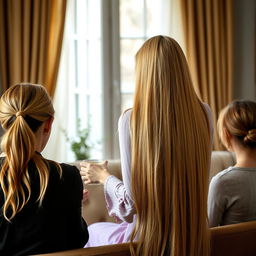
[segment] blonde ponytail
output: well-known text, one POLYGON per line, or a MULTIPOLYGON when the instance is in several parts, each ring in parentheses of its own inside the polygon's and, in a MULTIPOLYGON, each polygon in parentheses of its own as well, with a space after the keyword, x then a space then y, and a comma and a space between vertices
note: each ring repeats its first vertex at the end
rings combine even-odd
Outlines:
POLYGON ((45 89, 41 85, 25 84, 17 84, 8 89, 2 96, 0 102, 0 120, 5 132, 2 138, 1 148, 5 155, 0 174, 0 185, 5 197, 5 201, 3 205, 3 216, 9 221, 20 211, 21 211, 28 201, 31 195, 31 186, 30 175, 28 167, 29 162, 34 163, 37 169, 40 181, 40 190, 38 198, 40 204, 41 204, 45 194, 49 178, 49 171, 46 161, 36 151, 35 133, 42 123, 54 115, 54 110, 50 99, 45 89))

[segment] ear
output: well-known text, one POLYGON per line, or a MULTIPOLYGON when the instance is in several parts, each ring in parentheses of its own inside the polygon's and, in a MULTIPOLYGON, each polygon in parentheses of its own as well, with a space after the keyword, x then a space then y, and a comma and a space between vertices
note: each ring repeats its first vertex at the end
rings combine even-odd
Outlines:
POLYGON ((225 128, 223 128, 223 132, 225 137, 226 144, 225 142, 226 145, 225 145, 228 150, 231 151, 232 151, 232 143, 233 135, 225 128))
POLYGON ((223 128, 224 133, 227 140, 230 140, 232 136, 229 131, 225 128, 223 128))
POLYGON ((55 117, 50 117, 49 119, 45 121, 44 127, 44 131, 45 133, 49 133, 51 130, 52 125, 54 118, 55 117))

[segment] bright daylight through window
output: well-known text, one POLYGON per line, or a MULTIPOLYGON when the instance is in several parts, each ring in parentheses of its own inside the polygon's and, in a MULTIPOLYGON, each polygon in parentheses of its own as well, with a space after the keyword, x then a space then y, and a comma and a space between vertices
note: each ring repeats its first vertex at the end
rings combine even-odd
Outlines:
POLYGON ((65 31, 57 90, 54 100, 56 111, 56 123, 51 144, 61 145, 61 152, 55 156, 56 151, 51 154, 57 161, 73 161, 76 157, 71 148, 71 140, 79 140, 79 134, 85 127, 89 132, 87 143, 90 148, 90 158, 106 159, 119 157, 117 125, 119 115, 127 108, 132 107, 134 88, 134 58, 137 51, 146 39, 156 34, 169 34, 170 1, 163 0, 71 0, 68 3, 65 31))

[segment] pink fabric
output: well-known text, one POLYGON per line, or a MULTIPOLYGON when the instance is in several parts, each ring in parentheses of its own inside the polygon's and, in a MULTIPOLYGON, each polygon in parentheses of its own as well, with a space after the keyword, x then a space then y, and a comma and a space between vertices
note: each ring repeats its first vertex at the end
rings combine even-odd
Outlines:
POLYGON ((110 216, 114 217, 119 223, 107 223, 109 222, 94 223, 88 227, 89 235, 89 240, 85 247, 99 246, 104 245, 128 242, 130 241, 130 237, 136 222, 136 218, 134 206, 130 189, 131 187, 131 172, 130 166, 131 162, 130 129, 130 120, 131 110, 128 110, 120 117, 118 126, 119 134, 119 138, 121 162, 121 167, 123 182, 114 176, 109 176, 104 185, 104 192, 108 211, 110 216))
MULTIPOLYGON (((88 227, 89 235, 89 240, 86 247, 97 246, 112 244, 122 243, 130 241, 130 237, 136 222, 136 216, 131 191, 131 149, 130 126, 130 118, 132 110, 125 111, 121 117, 120 116, 118 127, 121 163, 121 167, 123 182, 114 176, 109 176, 104 185, 104 192, 108 211, 110 216, 114 217, 120 224, 103 222, 93 224, 88 227)), ((210 127, 212 132, 212 124, 211 111, 208 105, 204 104, 207 113, 210 121, 210 127)))
POLYGON ((106 245, 122 243, 131 241, 130 240, 130 236, 133 230, 134 224, 132 223, 123 222, 120 224, 113 223, 107 222, 98 222, 100 223, 95 223, 91 225, 88 227, 89 235, 89 240, 85 247, 89 247, 106 245))

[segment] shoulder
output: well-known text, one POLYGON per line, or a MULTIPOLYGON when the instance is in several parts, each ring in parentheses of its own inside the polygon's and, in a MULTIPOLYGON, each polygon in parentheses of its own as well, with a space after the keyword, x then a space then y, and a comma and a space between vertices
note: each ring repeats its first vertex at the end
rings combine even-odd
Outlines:
POLYGON ((202 105, 205 111, 208 118, 209 119, 211 120, 212 118, 212 114, 213 116, 212 111, 210 107, 207 103, 201 102, 202 105))
POLYGON ((58 166, 59 164, 61 168, 63 173, 66 175, 75 175, 80 172, 79 171, 74 165, 72 165, 64 163, 58 163, 54 161, 50 160, 46 160, 48 165, 51 170, 58 170, 58 166))
POLYGON ((214 201, 222 199, 227 196, 230 192, 228 189, 230 187, 228 179, 229 173, 231 172, 232 168, 233 167, 230 167, 220 172, 211 179, 209 186, 209 190, 208 199, 210 200, 214 200, 214 201))
POLYGON ((68 164, 62 163, 60 165, 62 169, 62 178, 65 181, 74 185, 75 184, 82 184, 82 182, 79 170, 78 171, 77 167, 68 164))
POLYGON ((215 186, 219 185, 223 186, 224 185, 231 179, 232 179, 232 173, 233 167, 231 166, 226 169, 225 169, 214 176, 211 180, 210 184, 215 186))
POLYGON ((118 124, 119 128, 119 129, 124 126, 127 126, 127 124, 129 128, 130 124, 130 120, 132 111, 131 107, 130 109, 125 110, 120 117, 119 120, 118 124))
MULTIPOLYGON (((79 181, 79 183, 81 179, 79 171, 76 167, 65 163, 61 163, 60 165, 62 174, 61 176, 61 180, 63 180, 68 183, 73 183, 79 181)), ((52 176, 56 176, 60 177, 59 174, 58 168, 58 163, 56 163, 53 161, 51 161, 47 160, 50 170, 52 176)))
POLYGON ((56 206, 60 208, 70 209, 75 207, 79 207, 81 203, 83 186, 82 180, 78 169, 74 166, 67 164, 63 163, 59 164, 61 168, 61 176, 58 167, 58 163, 53 161, 47 160, 50 168, 50 174, 48 186, 48 202, 55 202, 56 206))
POLYGON ((125 121, 130 120, 130 117, 132 112, 132 108, 125 110, 121 115, 119 119, 119 121, 125 121))
POLYGON ((202 105, 205 111, 206 115, 208 119, 209 126, 211 135, 211 138, 213 138, 213 129, 214 131, 213 124, 213 116, 212 111, 209 105, 203 102, 201 102, 202 105))
POLYGON ((63 175, 68 176, 78 176, 80 177, 79 171, 76 166, 70 165, 65 163, 61 163, 60 165, 62 169, 63 175))
POLYGON ((206 103, 205 102, 201 102, 207 112, 211 112, 211 110, 210 106, 206 103))

